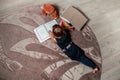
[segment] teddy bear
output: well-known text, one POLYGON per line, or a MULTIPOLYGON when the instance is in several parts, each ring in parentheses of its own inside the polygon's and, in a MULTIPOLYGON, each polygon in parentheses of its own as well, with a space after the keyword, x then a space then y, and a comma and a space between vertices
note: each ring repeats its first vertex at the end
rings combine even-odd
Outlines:
POLYGON ((41 10, 43 15, 50 15, 52 19, 57 19, 58 17, 58 12, 56 8, 55 9, 55 5, 54 7, 53 5, 49 3, 46 3, 41 6, 41 10))

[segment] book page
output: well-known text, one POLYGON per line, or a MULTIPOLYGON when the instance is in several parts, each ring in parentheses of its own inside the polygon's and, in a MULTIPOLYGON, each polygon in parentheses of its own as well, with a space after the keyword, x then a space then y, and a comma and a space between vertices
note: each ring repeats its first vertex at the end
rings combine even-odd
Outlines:
POLYGON ((48 32, 49 30, 52 31, 52 26, 56 24, 57 24, 56 20, 52 20, 52 21, 45 23, 45 25, 48 32))
POLYGON ((38 38, 40 42, 42 42, 50 38, 49 34, 44 25, 41 25, 37 28, 33 30, 35 31, 37 38, 38 38))

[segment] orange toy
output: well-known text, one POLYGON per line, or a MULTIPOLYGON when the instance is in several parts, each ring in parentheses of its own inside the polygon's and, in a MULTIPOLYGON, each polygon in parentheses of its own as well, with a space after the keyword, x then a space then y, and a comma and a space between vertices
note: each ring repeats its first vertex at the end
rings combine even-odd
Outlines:
POLYGON ((48 3, 45 4, 44 3, 41 7, 43 16, 44 15, 50 15, 52 17, 50 18, 57 19, 58 18, 58 14, 56 8, 52 5, 48 3))

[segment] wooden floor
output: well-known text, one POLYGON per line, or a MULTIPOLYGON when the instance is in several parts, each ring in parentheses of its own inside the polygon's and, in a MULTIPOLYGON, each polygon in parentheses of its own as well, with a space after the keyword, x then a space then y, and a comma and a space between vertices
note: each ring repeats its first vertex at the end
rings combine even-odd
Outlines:
POLYGON ((88 17, 90 20, 88 24, 91 27, 95 34, 97 38, 101 49, 102 57, 103 67, 101 80, 120 80, 120 46, 120 26, 120 0, 65 0, 67 1, 61 0, 25 0, 27 1, 23 0, 0 0, 0 17, 2 17, 7 14, 12 13, 14 11, 28 6, 40 4, 41 5, 42 3, 49 2, 55 4, 56 4, 62 9, 71 5, 73 5, 78 8, 82 10, 88 17))

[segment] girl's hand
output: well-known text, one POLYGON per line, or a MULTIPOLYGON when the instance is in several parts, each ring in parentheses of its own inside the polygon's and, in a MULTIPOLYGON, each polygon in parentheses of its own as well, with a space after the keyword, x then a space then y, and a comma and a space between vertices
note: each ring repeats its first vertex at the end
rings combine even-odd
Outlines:
POLYGON ((48 32, 51 36, 53 34, 52 31, 49 30, 48 32))
POLYGON ((54 37, 53 33, 51 32, 53 31, 48 31, 48 32, 50 36, 50 37, 54 37))
POLYGON ((49 35, 50 35, 51 39, 55 44, 56 42, 56 40, 52 32, 53 31, 48 31, 49 35))

